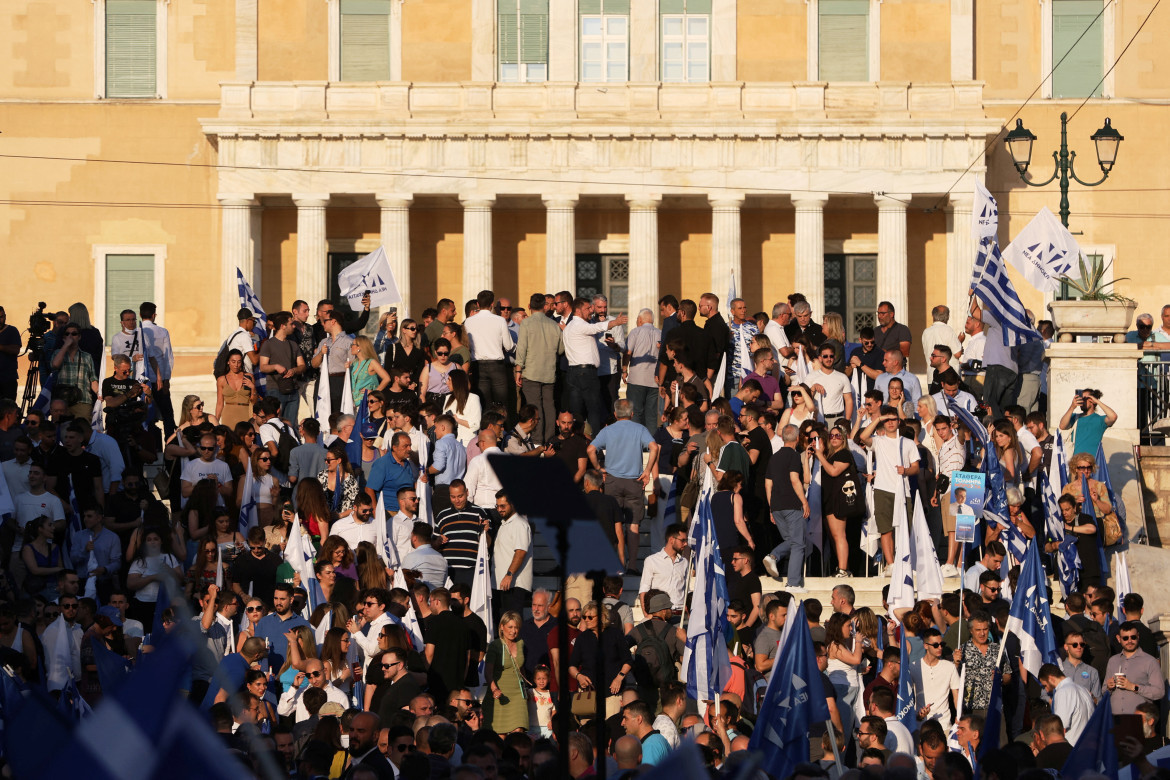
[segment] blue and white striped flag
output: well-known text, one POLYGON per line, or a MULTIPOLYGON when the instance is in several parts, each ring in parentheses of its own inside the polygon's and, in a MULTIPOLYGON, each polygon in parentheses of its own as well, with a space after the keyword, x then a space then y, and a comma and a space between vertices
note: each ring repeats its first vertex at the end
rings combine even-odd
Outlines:
POLYGON ((1127 595, 1132 592, 1132 587, 1127 559, 1127 553, 1123 551, 1114 554, 1115 565, 1114 570, 1117 601, 1117 618, 1120 623, 1126 620, 1122 603, 1127 595))
POLYGON ((266 335, 266 329, 267 315, 254 291, 244 276, 241 270, 237 267, 237 285, 241 307, 250 309, 256 316, 256 329, 266 335))
POLYGON ((62 713, 74 723, 78 723, 84 718, 93 714, 93 710, 81 695, 71 675, 61 690, 58 705, 62 713))
POLYGON ((1049 472, 1040 470, 1040 484, 1047 535, 1050 540, 1058 544, 1056 559, 1058 577, 1064 598, 1076 591, 1081 564, 1074 537, 1065 535, 1063 516, 1056 493, 1053 489, 1049 472))
POLYGON ((1117 517, 1123 532, 1123 540, 1128 538, 1125 507, 1124 502, 1119 500, 1113 489, 1109 472, 1107 458, 1103 448, 1103 444, 1099 442, 1096 457, 1097 471, 1095 478, 1105 485, 1110 502, 1117 517))
POLYGON ((294 571, 300 574, 301 586, 305 588, 309 596, 302 616, 307 620, 324 596, 317 582, 313 565, 314 557, 312 546, 307 535, 302 532, 302 526, 298 514, 294 514, 294 521, 289 531, 284 553, 284 559, 294 571), (314 593, 313 583, 317 586, 314 593), (318 597, 314 603, 314 596, 318 597))
POLYGON ((687 638, 682 661, 688 696, 699 701, 715 701, 731 678, 731 666, 724 633, 726 626, 726 610, 729 599, 723 563, 713 525, 713 518, 709 496, 703 496, 697 508, 698 524, 701 528, 691 609, 687 625, 687 638))
POLYGON ((1041 336, 1029 322, 1025 309, 1008 275, 997 243, 992 239, 981 244, 975 262, 971 287, 1001 327, 1004 346, 1016 346, 1033 340, 1042 340, 1041 336))
MULTIPOLYGON (((104 433, 103 411, 104 407, 104 403, 103 398, 99 392, 92 409, 91 420, 91 426, 93 430, 104 433)), ((103 348, 101 361, 97 376, 99 387, 106 377, 107 364, 107 357, 105 349, 103 348)))
POLYGON ((676 471, 672 479, 670 488, 663 513, 663 528, 678 521, 678 511, 677 507, 678 489, 680 471, 676 471))
POLYGON ((48 413, 53 389, 54 389, 57 377, 57 371, 50 371, 43 379, 41 388, 37 397, 32 404, 31 409, 38 411, 45 415, 48 413))
POLYGON ((248 458, 245 465, 246 468, 242 490, 243 499, 238 520, 238 528, 240 535, 246 539, 249 530, 258 523, 257 506, 258 502, 255 497, 255 482, 250 458, 248 458))
POLYGON ((1015 634, 1020 643, 1021 664, 1035 677, 1044 663, 1059 664, 1059 659, 1047 592, 1047 579, 1040 556, 1040 542, 1038 537, 1028 544, 1006 626, 1008 631, 1015 634))

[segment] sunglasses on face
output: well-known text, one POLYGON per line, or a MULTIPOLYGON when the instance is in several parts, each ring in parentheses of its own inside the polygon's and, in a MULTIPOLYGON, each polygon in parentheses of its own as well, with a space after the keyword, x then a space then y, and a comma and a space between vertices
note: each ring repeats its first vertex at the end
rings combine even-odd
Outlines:
POLYGON ((1068 642, 1065 647, 1075 648, 1079 648, 1084 646, 1084 644, 1080 642, 1068 642))
POLYGON ((438 351, 434 354, 438 357, 446 356, 450 354, 449 351, 438 351))
POLYGON ((201 451, 205 451, 207 452, 214 451, 216 448, 213 446, 203 446, 201 445, 197 448, 201 451))
POLYGON ((271 458, 269 457, 259 457, 261 458, 257 458, 258 462, 271 462, 271 458))
POLYGON ((314 671, 312 672, 308 672, 307 675, 308 677, 313 678, 321 677, 324 672, 318 671, 314 671))
POLYGON ((401 662, 392 662, 394 663, 386 664, 384 663, 381 665, 383 669, 388 670, 393 668, 401 664, 401 662))
POLYGON ((263 608, 260 606, 248 606, 245 611, 250 613, 254 612, 261 612, 263 608))
POLYGON ((937 643, 924 643, 926 647, 934 648, 941 647, 943 643, 939 642, 935 642, 937 643))
POLYGON ((1135 641, 1139 640, 1137 634, 1129 636, 1121 636, 1120 639, 1122 641, 1135 641))

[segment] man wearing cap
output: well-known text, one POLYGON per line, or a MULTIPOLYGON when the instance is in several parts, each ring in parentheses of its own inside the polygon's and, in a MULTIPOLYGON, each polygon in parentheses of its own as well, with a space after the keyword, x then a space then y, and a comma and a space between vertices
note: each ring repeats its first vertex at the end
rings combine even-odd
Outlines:
MULTIPOLYGON (((628 636, 638 647, 656 637, 665 643, 670 655, 669 662, 672 664, 681 660, 685 642, 685 635, 681 629, 670 625, 669 621, 673 614, 671 599, 665 592, 655 590, 649 593, 646 600, 648 618, 633 628, 628 636)), ((660 685, 657 680, 645 675, 645 670, 635 664, 635 677, 638 684, 639 698, 644 701, 653 709, 657 705, 660 685)), ((667 679, 675 679, 676 675, 673 669, 667 669, 667 679)))
POLYGON ((244 373, 251 374, 253 370, 253 365, 259 361, 258 353, 253 332, 256 322, 256 317, 250 309, 243 307, 237 312, 238 328, 230 334, 225 343, 226 350, 238 349, 243 355, 244 363, 244 373))

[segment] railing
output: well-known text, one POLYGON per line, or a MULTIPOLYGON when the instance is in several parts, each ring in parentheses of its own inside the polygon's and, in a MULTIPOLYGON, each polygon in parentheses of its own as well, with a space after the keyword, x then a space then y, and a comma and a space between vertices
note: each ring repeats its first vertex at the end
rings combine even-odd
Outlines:
POLYGON ((1139 363, 1138 374, 1138 426, 1142 444, 1149 444, 1164 445, 1170 435, 1170 352, 1159 352, 1147 351, 1139 363))

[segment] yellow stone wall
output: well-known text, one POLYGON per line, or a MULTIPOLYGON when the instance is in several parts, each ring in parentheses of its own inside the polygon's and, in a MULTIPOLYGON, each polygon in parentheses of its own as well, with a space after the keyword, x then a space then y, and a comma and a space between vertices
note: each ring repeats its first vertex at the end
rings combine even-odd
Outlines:
MULTIPOLYGON (((328 77, 328 4, 322 0, 258 0, 258 73, 260 81, 325 81, 328 77)), ((232 10, 234 18, 234 3, 224 3, 226 7, 232 10)))
POLYGON ((402 77, 404 81, 427 82, 458 82, 471 80, 471 47, 472 43, 471 0, 428 0, 424 3, 409 2, 402 4, 402 77))
POLYGON ((808 7, 803 0, 740 0, 737 4, 737 78, 742 81, 769 82, 803 81, 807 78, 807 21, 808 7))
POLYGON ((950 77, 950 3, 936 0, 885 0, 880 4, 881 58, 881 80, 886 81, 947 81, 950 77))

